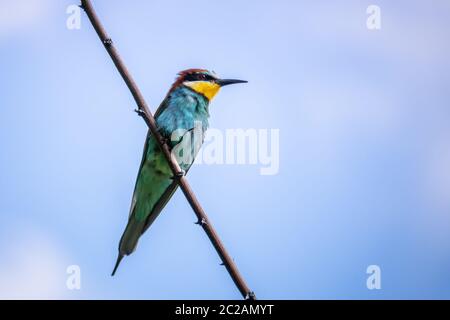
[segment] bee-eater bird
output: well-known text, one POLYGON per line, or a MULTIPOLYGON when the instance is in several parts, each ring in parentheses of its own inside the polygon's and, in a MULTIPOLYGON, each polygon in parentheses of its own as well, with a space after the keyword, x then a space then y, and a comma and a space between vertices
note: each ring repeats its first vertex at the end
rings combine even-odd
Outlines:
MULTIPOLYGON (((163 101, 155 113, 155 120, 160 133, 167 142, 172 150, 185 139, 190 141, 192 131, 200 129, 202 144, 204 135, 208 127, 209 109, 209 103, 222 87, 231 84, 248 82, 243 80, 225 79, 220 79, 212 72, 202 69, 189 69, 179 73, 177 78, 163 101), (185 132, 181 137, 173 139, 174 132, 185 132)), ((146 138, 140 167, 138 172, 127 225, 120 240, 118 257, 112 275, 114 275, 123 257, 132 253, 136 248, 139 238, 150 226, 173 195, 178 185, 175 179, 164 155, 159 148, 155 138, 149 131, 146 138)), ((194 148, 192 161, 188 163, 179 163, 184 172, 188 171, 199 148, 194 148)))

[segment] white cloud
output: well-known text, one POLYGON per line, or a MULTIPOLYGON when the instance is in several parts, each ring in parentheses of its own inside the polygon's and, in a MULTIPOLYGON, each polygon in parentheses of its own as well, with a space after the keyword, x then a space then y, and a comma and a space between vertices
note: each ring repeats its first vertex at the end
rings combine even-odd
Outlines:
POLYGON ((5 35, 32 28, 44 20, 49 8, 49 0, 13 0, 15 1, 0 0, 0 36, 5 35))
POLYGON ((419 215, 413 220, 418 232, 426 241, 428 250, 434 249, 448 251, 450 247, 450 235, 448 231, 450 227, 450 189, 450 131, 444 129, 428 139, 429 142, 423 151, 422 169, 420 173, 422 180, 419 180, 421 189, 420 193, 423 198, 425 206, 419 215))
POLYGON ((11 237, 2 236, 0 251, 1 256, 0 271, 0 299, 56 299, 63 298, 67 294, 66 281, 67 276, 66 271, 67 263, 61 250, 45 235, 30 227, 9 229, 11 237))
MULTIPOLYGON (((450 209, 450 132, 445 132, 441 138, 436 140, 431 146, 431 148, 426 165, 426 174, 427 172, 426 180, 427 194, 430 199, 437 208, 442 208, 450 209)), ((445 215, 447 219, 450 223, 450 219, 446 213, 445 215)))
MULTIPOLYGON (((356 46, 361 48, 365 47, 374 54, 409 63, 433 64, 439 62, 446 62, 450 48, 447 38, 447 21, 443 18, 437 16, 435 12, 423 10, 424 5, 411 3, 404 5, 392 3, 381 5, 381 30, 374 31, 366 28, 366 20, 368 16, 366 12, 367 5, 356 2, 351 5, 345 5, 338 2, 324 5, 315 3, 307 8, 308 14, 303 17, 304 31, 315 40, 320 39, 328 43, 331 39, 341 44, 346 43, 346 47, 356 46)), ((441 7, 446 5, 445 1, 439 4, 441 7)))
POLYGON ((325 81, 312 77, 304 87, 300 102, 303 107, 301 125, 305 131, 318 136, 321 140, 328 138, 332 139, 331 143, 340 138, 357 133, 375 134, 381 138, 389 138, 401 125, 402 107, 396 102, 396 97, 387 92, 383 92, 382 87, 370 86, 363 82, 359 83, 354 79, 345 76, 338 80, 325 81))

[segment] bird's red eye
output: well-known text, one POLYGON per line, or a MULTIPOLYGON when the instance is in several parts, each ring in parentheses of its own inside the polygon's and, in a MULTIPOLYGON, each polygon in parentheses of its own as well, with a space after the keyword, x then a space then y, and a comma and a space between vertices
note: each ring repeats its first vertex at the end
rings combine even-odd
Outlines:
POLYGON ((202 80, 205 80, 206 79, 206 75, 204 74, 200 74, 199 78, 202 80))

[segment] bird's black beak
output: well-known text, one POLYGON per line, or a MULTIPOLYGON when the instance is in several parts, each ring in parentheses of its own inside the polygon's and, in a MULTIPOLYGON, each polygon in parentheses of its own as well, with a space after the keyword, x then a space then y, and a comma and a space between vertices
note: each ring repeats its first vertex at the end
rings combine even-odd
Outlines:
POLYGON ((230 79, 218 79, 216 82, 222 87, 228 85, 240 83, 245 83, 249 82, 244 80, 230 79))

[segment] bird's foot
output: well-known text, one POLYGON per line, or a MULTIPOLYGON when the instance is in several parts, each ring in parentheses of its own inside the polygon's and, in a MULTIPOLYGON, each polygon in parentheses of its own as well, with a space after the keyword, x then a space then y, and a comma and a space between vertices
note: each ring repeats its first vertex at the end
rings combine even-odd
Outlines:
POLYGON ((184 170, 180 170, 180 171, 175 174, 175 175, 170 178, 173 180, 178 180, 184 176, 186 175, 184 174, 186 174, 184 170))
POLYGON ((161 144, 163 145, 167 145, 170 149, 170 141, 171 143, 170 139, 165 137, 161 134, 161 144))

